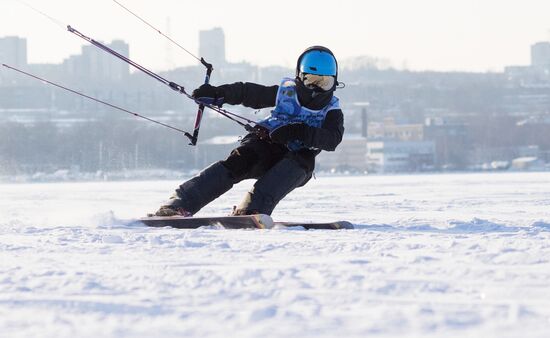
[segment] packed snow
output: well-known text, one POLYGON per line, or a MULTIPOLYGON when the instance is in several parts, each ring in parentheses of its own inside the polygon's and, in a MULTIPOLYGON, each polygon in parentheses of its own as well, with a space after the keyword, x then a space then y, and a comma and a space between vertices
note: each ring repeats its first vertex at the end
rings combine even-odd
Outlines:
MULTIPOLYGON (((181 181, 20 184, 0 184, 0 337, 406 337, 550 337, 550 173, 503 173, 499 174, 463 174, 320 177, 289 195, 272 215, 276 221, 313 221, 348 220, 356 224, 357 230, 307 231, 301 228, 252 230, 146 228, 128 222, 155 210, 181 181)), ((201 211, 199 215, 226 215, 253 183, 247 180, 201 211)))

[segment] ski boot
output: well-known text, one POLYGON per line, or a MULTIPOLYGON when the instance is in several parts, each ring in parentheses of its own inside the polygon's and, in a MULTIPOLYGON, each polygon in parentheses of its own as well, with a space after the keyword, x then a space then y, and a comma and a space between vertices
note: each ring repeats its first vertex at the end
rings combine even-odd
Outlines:
POLYGON ((153 216, 167 217, 176 216, 191 217, 194 215, 182 208, 175 208, 171 206, 161 206, 156 212, 153 216))
POLYGON ((170 198, 170 199, 167 203, 163 205, 153 214, 147 215, 150 217, 155 216, 164 217, 179 216, 188 217, 192 217, 194 214, 188 211, 181 206, 181 200, 175 195, 170 198))
POLYGON ((230 189, 236 181, 221 162, 217 162, 202 171, 194 177, 180 185, 176 192, 167 203, 163 204, 155 214, 157 216, 179 216, 190 217, 197 213, 200 209, 230 189))

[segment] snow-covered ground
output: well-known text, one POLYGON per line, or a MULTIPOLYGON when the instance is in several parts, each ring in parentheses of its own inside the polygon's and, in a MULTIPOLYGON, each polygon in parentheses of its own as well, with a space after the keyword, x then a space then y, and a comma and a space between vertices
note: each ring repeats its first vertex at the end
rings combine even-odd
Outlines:
MULTIPOLYGON (((366 337, 550 337, 550 173, 505 173, 501 174, 470 174, 348 177, 320 177, 287 197, 273 215, 276 220, 349 220, 357 225, 357 230, 327 231, 305 231, 300 229, 244 230, 199 229, 195 230, 159 229, 124 225, 121 219, 135 218, 154 210, 179 182, 143 182, 28 184, 0 185, 0 337, 366 337)), ((246 181, 202 211, 200 215, 226 215, 252 183, 246 181)))

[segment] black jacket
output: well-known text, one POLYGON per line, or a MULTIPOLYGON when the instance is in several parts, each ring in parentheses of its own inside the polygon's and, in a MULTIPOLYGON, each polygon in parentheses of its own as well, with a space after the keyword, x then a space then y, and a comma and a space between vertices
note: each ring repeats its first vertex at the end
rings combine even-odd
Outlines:
MULTIPOLYGON (((306 146, 318 149, 319 150, 304 149, 296 152, 297 158, 309 171, 313 171, 315 163, 315 157, 321 150, 334 151, 342 139, 344 131, 344 124, 343 112, 339 109, 333 109, 328 112, 321 128, 309 127, 305 129, 305 134, 302 139, 306 146)), ((246 83, 238 82, 233 84, 223 85, 219 87, 224 93, 224 102, 233 105, 241 104, 254 109, 258 109, 276 106, 276 98, 279 86, 265 86, 253 83, 246 83)), ((323 107, 309 107, 305 104, 306 108, 319 109, 323 107)))

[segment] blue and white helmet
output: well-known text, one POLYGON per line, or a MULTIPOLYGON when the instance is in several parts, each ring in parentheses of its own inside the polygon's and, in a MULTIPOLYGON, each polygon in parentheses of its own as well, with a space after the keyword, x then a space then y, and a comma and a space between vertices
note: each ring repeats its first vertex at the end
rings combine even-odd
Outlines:
POLYGON ((313 46, 306 49, 298 58, 296 70, 296 77, 302 80, 307 86, 309 81, 311 84, 321 88, 326 91, 330 90, 334 90, 337 84, 338 66, 335 56, 328 48, 321 46, 313 46))

